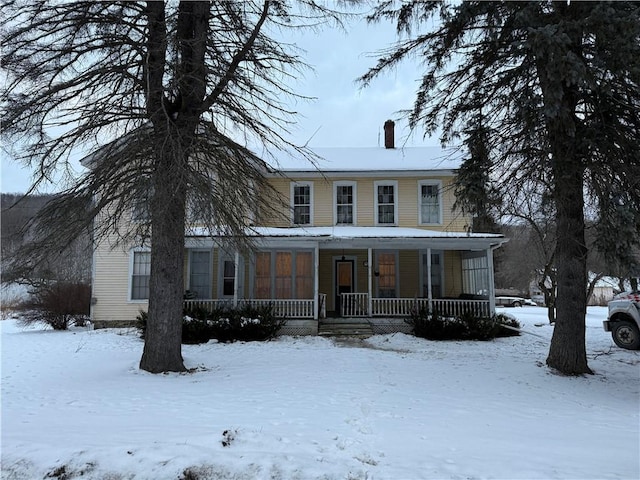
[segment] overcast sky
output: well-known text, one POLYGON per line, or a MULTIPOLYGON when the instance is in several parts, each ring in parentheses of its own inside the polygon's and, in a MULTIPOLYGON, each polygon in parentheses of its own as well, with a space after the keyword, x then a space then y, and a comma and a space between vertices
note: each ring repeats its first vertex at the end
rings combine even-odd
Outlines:
MULTIPOLYGON (((344 32, 338 29, 325 29, 319 32, 304 32, 295 43, 306 52, 305 59, 315 69, 306 73, 295 86, 298 93, 317 98, 313 102, 296 104, 296 109, 300 112, 299 123, 293 133, 296 144, 308 142, 311 147, 377 147, 383 141, 382 126, 386 119, 397 119, 397 110, 411 108, 421 68, 416 61, 407 62, 376 80, 367 88, 363 88, 354 81, 376 62, 371 54, 393 42, 396 38, 394 27, 391 23, 368 25, 361 21, 351 23, 344 32)), ((0 150, 2 167, 1 190, 5 193, 26 191, 30 183, 30 173, 9 160, 4 150, 0 150)), ((439 145, 437 138, 423 139, 421 131, 409 137, 405 121, 396 122, 396 146, 439 145)))

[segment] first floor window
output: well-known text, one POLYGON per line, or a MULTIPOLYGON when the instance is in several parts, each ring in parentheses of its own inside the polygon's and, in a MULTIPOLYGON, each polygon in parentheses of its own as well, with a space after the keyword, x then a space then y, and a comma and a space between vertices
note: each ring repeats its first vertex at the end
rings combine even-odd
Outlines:
MULTIPOLYGON (((431 284, 432 298, 442 298, 443 294, 442 277, 443 272, 442 255, 440 252, 437 253, 431 252, 431 284)), ((422 255, 423 266, 423 297, 428 298, 428 273, 429 269, 427 264, 428 258, 426 253, 422 255)))
POLYGON ((313 277, 312 252, 297 252, 296 257, 295 294, 295 298, 300 299, 308 299, 313 298, 313 277))
POLYGON ((378 253, 378 296, 382 298, 396 298, 396 286, 397 282, 396 271, 396 257, 395 253, 378 253))
POLYGON ((260 252, 256 254, 255 261, 255 298, 260 299, 267 299, 271 298, 271 252, 260 252))
POLYGON ((313 257, 312 252, 298 251, 278 251, 276 252, 260 252, 256 254, 255 277, 255 297, 265 299, 271 298, 282 299, 306 299, 313 298, 313 257))
POLYGON ((292 293, 292 252, 277 252, 276 257, 275 298, 282 299, 293 298, 292 293))
POLYGON ((223 285, 223 296, 233 296, 235 292, 235 262, 232 260, 223 260, 223 277, 222 281, 223 285))
POLYGON ((133 256, 131 282, 131 300, 145 300, 149 298, 149 287, 151 264, 151 252, 145 251, 134 251, 133 256))
POLYGON ((196 298, 205 299, 211 298, 210 251, 204 251, 192 250, 190 253, 190 267, 189 290, 196 294, 196 298))
POLYGON ((487 256, 483 253, 464 253, 462 260, 463 292, 475 295, 488 295, 489 289, 489 273, 487 256))

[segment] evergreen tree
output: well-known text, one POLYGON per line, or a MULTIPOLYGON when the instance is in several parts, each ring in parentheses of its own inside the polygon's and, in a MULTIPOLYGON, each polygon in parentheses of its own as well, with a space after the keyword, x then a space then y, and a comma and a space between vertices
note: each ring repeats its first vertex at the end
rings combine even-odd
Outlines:
MULTIPOLYGON (((497 192, 527 192, 527 185, 537 184, 545 187, 555 203, 557 237, 555 260, 557 267, 557 319, 546 364, 566 374, 589 373, 585 346, 586 276, 585 213, 593 213, 598 219, 602 245, 618 258, 640 239, 640 4, 629 2, 404 2, 387 1, 376 6, 370 21, 391 20, 397 23, 398 32, 407 36, 381 54, 377 64, 360 79, 364 84, 413 54, 421 59, 424 71, 409 118, 411 127, 423 126, 427 134, 440 131, 445 144, 461 134, 481 107, 487 131, 492 188, 497 192), (412 32, 427 24, 434 25, 429 31, 412 32)), ((462 170, 476 167, 467 161, 462 170)), ((463 189, 478 187, 462 184, 463 189)))

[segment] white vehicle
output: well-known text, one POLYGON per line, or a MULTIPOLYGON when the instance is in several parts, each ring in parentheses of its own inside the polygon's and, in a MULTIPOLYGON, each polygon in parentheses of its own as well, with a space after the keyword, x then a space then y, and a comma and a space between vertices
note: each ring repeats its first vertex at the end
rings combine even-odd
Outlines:
POLYGON ((525 305, 532 306, 538 305, 534 302, 532 300, 520 297, 503 296, 495 297, 496 306, 520 307, 525 305))
POLYGON ((632 350, 636 350, 640 349, 640 291, 628 293, 623 293, 615 296, 613 300, 608 303, 608 319, 603 322, 604 330, 612 333, 613 340, 618 347, 632 350))

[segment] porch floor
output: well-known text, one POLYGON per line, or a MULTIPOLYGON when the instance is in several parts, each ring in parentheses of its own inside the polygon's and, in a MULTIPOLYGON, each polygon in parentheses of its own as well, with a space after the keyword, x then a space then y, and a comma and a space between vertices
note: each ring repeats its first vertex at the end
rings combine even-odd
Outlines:
POLYGON ((346 336, 364 338, 372 336, 373 332, 372 328, 367 319, 341 318, 328 318, 320 320, 318 328, 318 335, 327 337, 346 336))

